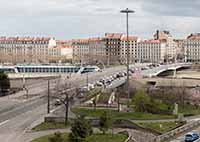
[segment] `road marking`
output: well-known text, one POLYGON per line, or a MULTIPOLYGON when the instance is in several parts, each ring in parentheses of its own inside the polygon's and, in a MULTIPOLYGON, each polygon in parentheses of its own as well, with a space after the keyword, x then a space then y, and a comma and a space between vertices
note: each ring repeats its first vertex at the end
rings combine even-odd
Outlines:
POLYGON ((0 126, 5 124, 6 123, 10 121, 11 120, 7 120, 2 122, 1 121, 0 126))
POLYGON ((54 109, 49 112, 52 113, 61 108, 62 108, 63 105, 62 105, 60 106, 59 106, 54 109))

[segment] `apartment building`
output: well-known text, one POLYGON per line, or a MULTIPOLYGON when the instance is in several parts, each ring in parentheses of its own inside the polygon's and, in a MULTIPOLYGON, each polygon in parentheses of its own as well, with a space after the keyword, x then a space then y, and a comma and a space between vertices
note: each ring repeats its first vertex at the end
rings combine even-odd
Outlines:
POLYGON ((156 63, 163 62, 164 60, 164 58, 166 50, 166 42, 165 42, 158 40, 143 40, 138 42, 135 56, 136 56, 136 60, 140 62, 149 62, 156 63))
POLYGON ((114 64, 119 64, 120 62, 120 51, 121 43, 121 39, 123 35, 124 34, 118 33, 106 33, 104 38, 103 36, 103 38, 106 43, 105 42, 106 46, 105 44, 106 48, 106 51, 107 65, 114 64))
POLYGON ((154 35, 154 39, 157 40, 159 40, 165 42, 166 42, 165 58, 166 62, 170 61, 174 61, 177 56, 178 49, 179 51, 180 49, 178 48, 178 44, 173 38, 169 31, 160 31, 158 29, 154 35))
POLYGON ((190 34, 185 41, 183 45, 184 49, 185 59, 186 62, 200 62, 200 33, 192 33, 194 34, 190 34))
POLYGON ((106 43, 104 39, 100 37, 96 37, 98 38, 92 38, 84 39, 74 40, 72 44, 73 48, 73 63, 84 64, 96 64, 100 63, 101 64, 105 64, 107 62, 106 49, 106 43))
POLYGON ((73 55, 73 51, 72 40, 56 40, 56 44, 55 48, 59 48, 58 49, 60 53, 60 61, 58 62, 67 63, 72 63, 73 55))
POLYGON ((129 43, 129 63, 132 64, 136 62, 137 60, 137 47, 138 37, 130 36, 128 38, 128 43, 127 41, 127 37, 126 35, 122 35, 120 43, 121 43, 120 48, 120 63, 125 64, 127 63, 127 46, 129 43))
POLYGON ((72 44, 73 48, 73 58, 72 62, 75 64, 88 64, 89 60, 89 39, 76 39, 78 40, 73 40, 72 44))
POLYGON ((186 40, 184 39, 174 39, 174 41, 175 41, 177 46, 176 55, 176 60, 179 61, 184 61, 185 57, 184 48, 184 44, 186 40))
POLYGON ((3 63, 11 63, 15 64, 20 63, 45 63, 56 62, 61 61, 65 53, 63 49, 64 48, 57 48, 56 41, 54 38, 44 37, 0 37, 0 62, 3 63))
POLYGON ((103 64, 105 65, 107 61, 106 50, 106 43, 104 39, 100 37, 96 37, 98 38, 90 38, 89 41, 89 64, 103 64))

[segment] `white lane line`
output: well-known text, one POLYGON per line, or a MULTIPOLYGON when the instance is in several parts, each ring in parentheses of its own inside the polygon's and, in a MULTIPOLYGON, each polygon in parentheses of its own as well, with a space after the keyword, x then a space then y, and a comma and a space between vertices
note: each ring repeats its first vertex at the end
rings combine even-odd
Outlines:
POLYGON ((63 105, 62 105, 58 107, 57 107, 54 109, 49 112, 52 113, 61 108, 62 108, 63 105))
POLYGON ((11 120, 8 120, 1 122, 0 125, 1 126, 10 121, 11 120))

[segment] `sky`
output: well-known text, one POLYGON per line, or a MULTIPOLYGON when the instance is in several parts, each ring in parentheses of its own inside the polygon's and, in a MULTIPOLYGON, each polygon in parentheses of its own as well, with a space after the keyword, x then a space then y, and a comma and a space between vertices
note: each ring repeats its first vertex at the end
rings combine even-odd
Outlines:
POLYGON ((55 37, 58 39, 70 39, 102 36, 107 32, 126 33, 126 18, 124 14, 120 13, 120 10, 127 8, 135 11, 135 13, 129 15, 129 26, 130 34, 144 39, 148 38, 152 38, 153 33, 157 30, 169 30, 174 38, 185 38, 191 33, 195 33, 200 32, 200 14, 199 10, 200 4, 200 0, 0 0, 0 36, 42 36, 55 37))

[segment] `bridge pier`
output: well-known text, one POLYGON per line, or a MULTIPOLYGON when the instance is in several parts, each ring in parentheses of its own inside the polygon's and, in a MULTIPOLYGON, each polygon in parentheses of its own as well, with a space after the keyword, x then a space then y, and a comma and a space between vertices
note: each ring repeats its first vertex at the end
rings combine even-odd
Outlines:
POLYGON ((175 67, 174 71, 173 78, 176 78, 176 72, 177 72, 175 67))

